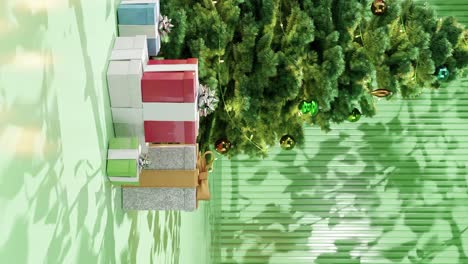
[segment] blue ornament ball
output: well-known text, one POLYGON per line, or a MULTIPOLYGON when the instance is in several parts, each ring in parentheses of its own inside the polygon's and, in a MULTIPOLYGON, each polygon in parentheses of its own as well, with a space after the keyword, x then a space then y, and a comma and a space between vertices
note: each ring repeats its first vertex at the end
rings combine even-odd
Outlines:
POLYGON ((436 72, 436 76, 438 80, 443 81, 448 79, 449 75, 449 69, 448 71, 447 67, 443 66, 441 67, 439 67, 436 72))

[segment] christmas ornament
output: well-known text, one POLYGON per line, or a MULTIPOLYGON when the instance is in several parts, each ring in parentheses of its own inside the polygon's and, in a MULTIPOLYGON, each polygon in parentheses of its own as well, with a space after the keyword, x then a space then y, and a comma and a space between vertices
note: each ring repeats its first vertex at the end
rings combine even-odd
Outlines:
POLYGON ((217 152, 221 154, 225 154, 230 150, 232 146, 231 142, 228 139, 224 138, 220 138, 222 139, 218 139, 215 143, 215 148, 217 152))
POLYGON ((381 98, 386 97, 392 95, 392 92, 386 89, 377 89, 372 91, 371 90, 370 94, 377 97, 381 98))
POLYGON ((347 120, 351 122, 356 122, 360 119, 361 115, 361 113, 358 109, 354 108, 348 117, 347 120))
POLYGON ((299 109, 303 115, 309 113, 313 116, 315 116, 318 112, 318 104, 314 101, 313 100, 309 102, 303 101, 299 104, 299 109))
POLYGON ((210 114, 213 113, 216 108, 219 101, 218 97, 216 96, 215 91, 204 85, 200 85, 199 87, 198 108, 200 116, 205 116, 205 117, 210 114))
POLYGON ((438 68, 437 68, 436 72, 436 76, 438 80, 443 81, 447 80, 449 76, 449 69, 448 71, 447 67, 443 66, 438 68))
POLYGON ((171 30, 174 26, 171 23, 171 19, 170 19, 166 16, 161 16, 160 14, 159 19, 159 21, 158 30, 161 37, 164 38, 169 34, 171 30))
POLYGON ((374 15, 379 16, 383 15, 386 11, 387 9, 387 5, 385 1, 383 0, 374 0, 372 4, 371 5, 371 10, 374 15))
POLYGON ((280 141, 280 145, 282 149, 286 150, 290 150, 294 148, 296 144, 295 140, 292 136, 288 135, 285 135, 281 137, 280 141))

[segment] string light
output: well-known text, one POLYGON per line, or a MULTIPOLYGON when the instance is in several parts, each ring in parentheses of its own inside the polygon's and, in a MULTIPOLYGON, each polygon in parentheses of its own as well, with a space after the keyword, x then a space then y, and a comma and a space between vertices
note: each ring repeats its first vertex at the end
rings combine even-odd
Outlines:
MULTIPOLYGON (((252 133, 250 137, 246 136, 248 135, 242 134, 248 141, 261 151, 263 152, 267 152, 267 150, 261 147, 252 140, 253 139, 253 135, 252 133)), ((223 100, 224 107, 226 107, 226 103, 224 99, 225 91, 224 89, 220 88, 221 94, 220 92, 222 102, 223 100)), ((231 122, 234 123, 234 121, 229 112, 230 111, 226 111, 226 113, 231 122)), ((220 69, 218 64, 217 71, 217 78, 219 81, 220 77, 220 69)), ((224 60, 220 58, 219 54, 218 57, 219 64, 220 63, 224 63, 224 60)), ((220 38, 218 35, 218 48, 219 50, 221 46, 220 43, 220 38)), ((237 129, 242 133, 242 131, 239 127, 235 126, 236 128, 237 129)))

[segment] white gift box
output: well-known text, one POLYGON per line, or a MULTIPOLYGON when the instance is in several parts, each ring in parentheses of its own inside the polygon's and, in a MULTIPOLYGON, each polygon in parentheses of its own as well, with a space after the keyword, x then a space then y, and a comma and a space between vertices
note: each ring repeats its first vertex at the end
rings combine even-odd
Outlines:
POLYGON ((153 56, 157 56, 159 52, 161 45, 161 41, 160 37, 159 37, 152 39, 148 39, 148 51, 149 55, 153 56))
POLYGON ((111 108, 113 123, 121 123, 134 124, 138 124, 143 123, 143 112, 141 108, 117 108, 113 107, 111 108))
POLYGON ((143 108, 118 108, 112 107, 111 110, 114 127, 115 135, 118 137, 138 137, 141 147, 142 147, 141 152, 146 154, 147 148, 144 137, 143 112, 143 108))
POLYGON ((129 60, 125 61, 110 61, 107 73, 108 88, 110 97, 110 103, 112 107, 128 107, 141 108, 142 106, 141 86, 142 70, 142 62, 139 60, 129 60))
POLYGON ((132 37, 117 37, 111 55, 110 60, 138 60, 138 59, 142 61, 142 65, 147 65, 149 58, 148 54, 148 50, 147 39, 145 35, 139 35, 132 37))
POLYGON ((149 39, 154 39, 159 38, 158 33, 157 25, 118 25, 119 32, 119 36, 123 37, 128 36, 145 35, 149 39))
POLYGON ((143 123, 138 123, 140 124, 134 123, 135 124, 127 123, 114 123, 114 128, 115 136, 118 137, 126 137, 133 136, 138 137, 139 142, 141 146, 141 153, 147 153, 148 149, 148 146, 146 145, 144 131, 144 127, 143 123))

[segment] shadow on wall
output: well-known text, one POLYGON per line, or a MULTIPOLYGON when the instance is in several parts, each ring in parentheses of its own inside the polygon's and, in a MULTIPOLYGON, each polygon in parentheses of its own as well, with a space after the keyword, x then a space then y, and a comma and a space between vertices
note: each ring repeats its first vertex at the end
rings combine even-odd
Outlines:
MULTIPOLYGON (((92 231, 83 227, 90 204, 89 181, 105 175, 104 167, 93 167, 88 160, 79 160, 74 168, 74 176, 64 175, 63 146, 61 136, 58 96, 50 87, 55 75, 52 50, 44 48, 44 34, 48 26, 48 13, 47 8, 34 11, 27 6, 25 1, 13 7, 10 20, 15 21, 15 25, 0 19, 0 36, 5 33, 8 40, 0 42, 0 64, 12 64, 19 67, 32 67, 43 70, 42 75, 43 81, 34 102, 25 103, 20 100, 7 101, 5 87, 0 89, 0 134, 9 136, 12 130, 11 141, 2 146, 2 150, 13 154, 12 160, 7 160, 6 166, 1 169, 10 175, 1 175, 5 181, 0 186, 0 199, 7 201, 17 200, 25 195, 25 208, 17 209, 27 213, 15 219, 4 244, 0 249, 0 260, 14 260, 18 263, 27 263, 30 250, 27 246, 35 231, 27 227, 32 225, 36 228, 45 225, 53 225, 52 238, 46 247, 47 263, 63 263, 74 244, 79 249, 79 263, 97 263, 97 258, 102 257, 115 264, 115 243, 113 239, 114 227, 112 200, 116 198, 112 196, 109 184, 102 184, 100 192, 106 194, 96 198, 99 215, 96 216, 98 220, 104 219, 107 212, 106 235, 104 241, 94 241, 96 236, 104 228, 101 221, 97 221, 92 231), (75 197, 70 200, 70 196, 63 182, 63 178, 86 179, 75 197), (102 243, 105 250, 100 252, 101 256, 94 253, 95 243, 102 243), (72 233, 77 233, 77 237, 73 237, 72 233), (75 227, 72 223, 79 223, 75 227)), ((85 92, 92 102, 102 153, 106 151, 106 138, 102 132, 97 106, 102 104, 98 99, 92 74, 91 64, 88 59, 87 76, 88 84, 85 92)), ((9 1, 0 1, 0 12, 4 18, 8 16, 2 12, 9 12, 9 1)), ((76 10, 82 10, 81 3, 75 0, 73 6, 76 10)), ((27 89, 31 87, 18 87, 12 86, 8 89, 27 89)), ((76 21, 83 28, 83 16, 76 21)), ((82 46, 87 45, 85 38, 82 46)), ((84 58, 90 58, 85 53, 84 58)), ((86 33, 81 31, 82 36, 86 33)))
MULTIPOLYGON (((275 166, 261 168, 246 180, 247 186, 239 184, 239 175, 233 175, 232 189, 233 197, 230 217, 238 212, 243 216, 232 229, 239 228, 229 237, 228 232, 222 232, 224 241, 229 241, 231 248, 226 248, 226 260, 255 260, 259 263, 280 263, 287 260, 308 263, 313 259, 318 263, 382 263, 399 262, 407 259, 412 263, 442 263, 449 262, 468 263, 468 257, 462 237, 468 228, 466 203, 468 199, 466 179, 466 162, 461 154, 467 146, 459 141, 465 140, 460 126, 456 129, 450 129, 449 118, 468 118, 463 103, 467 101, 466 92, 463 99, 447 100, 453 96, 434 93, 429 100, 405 101, 402 106, 405 110, 387 123, 361 124, 358 129, 362 136, 356 141, 355 133, 341 132, 338 137, 331 137, 319 143, 317 153, 312 156, 298 151, 289 155, 279 154, 273 158, 275 166), (257 196, 248 192, 258 188, 281 184, 285 179, 290 180, 283 193, 290 197, 288 205, 276 194, 264 193, 265 198, 272 197, 262 210, 257 196), (423 104, 430 104, 427 111, 420 111, 423 104), (291 167, 298 160, 306 160, 296 167, 291 167), (244 211, 252 212, 252 218, 245 217, 244 211), (271 179, 280 175, 281 179, 271 179)), ((238 163, 232 163, 232 171, 238 173, 238 163)), ((452 93, 460 95, 465 86, 452 93)))

